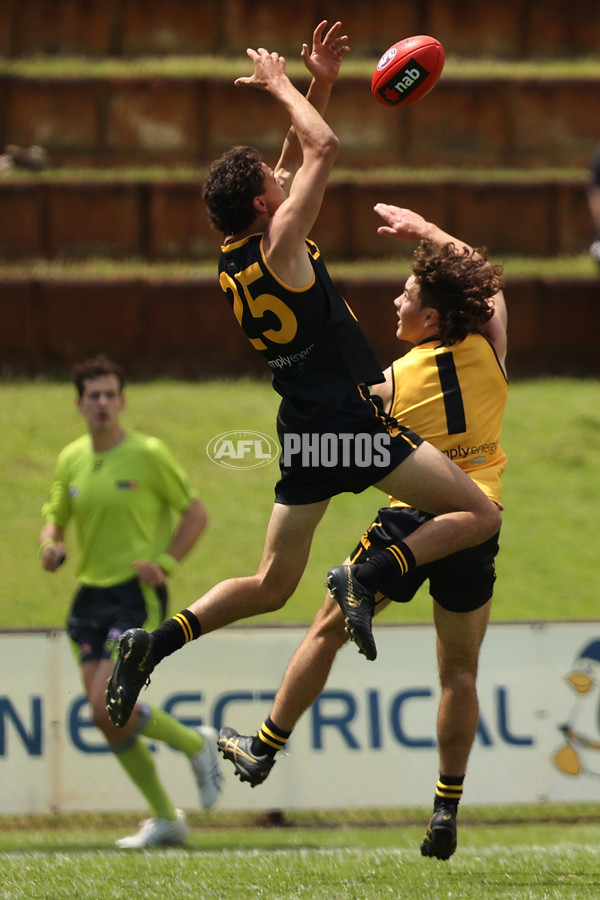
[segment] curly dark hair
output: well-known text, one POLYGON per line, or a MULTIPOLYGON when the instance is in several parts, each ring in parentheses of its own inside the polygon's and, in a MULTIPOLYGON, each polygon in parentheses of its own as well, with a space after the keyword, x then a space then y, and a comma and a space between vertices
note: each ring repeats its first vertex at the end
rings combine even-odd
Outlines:
POLYGON ((235 234, 247 228, 257 215, 252 200, 264 191, 264 175, 261 158, 257 151, 248 146, 236 146, 227 151, 211 164, 203 189, 203 198, 207 206, 210 222, 214 228, 225 235, 235 234))
POLYGON ((441 246, 429 240, 422 240, 414 253, 412 270, 419 288, 422 306, 430 306, 438 311, 440 320, 439 337, 444 343, 454 343, 462 340, 470 333, 480 331, 493 315, 494 308, 492 298, 504 287, 500 278, 503 266, 489 264, 486 247, 471 251, 466 248, 460 249, 452 242, 441 246))
POLYGON ((114 375, 117 379, 119 383, 119 393, 121 393, 125 384, 125 375, 123 370, 119 364, 110 359, 106 356, 101 354, 74 366, 71 373, 72 381, 75 385, 80 399, 83 396, 86 380, 91 380, 108 375, 114 375))

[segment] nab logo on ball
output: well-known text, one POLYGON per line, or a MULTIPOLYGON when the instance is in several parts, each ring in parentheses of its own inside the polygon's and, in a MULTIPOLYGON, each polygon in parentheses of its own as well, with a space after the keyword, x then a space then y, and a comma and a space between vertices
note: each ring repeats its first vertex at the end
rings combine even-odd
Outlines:
POLYGON ((374 72, 371 84, 372 93, 379 102, 387 106, 407 105, 420 99, 432 89, 441 75, 445 58, 442 46, 434 37, 419 35, 398 42, 390 47, 381 57, 374 72))
POLYGON ((230 431, 213 437, 207 446, 207 454, 212 461, 223 467, 234 469, 255 469, 270 464, 278 455, 279 450, 278 445, 272 438, 265 434, 252 431, 230 431))
POLYGON ((403 102, 407 103, 407 97, 419 87, 431 73, 418 63, 416 59, 412 58, 407 65, 397 74, 383 87, 377 88, 380 94, 388 105, 398 105, 403 102))

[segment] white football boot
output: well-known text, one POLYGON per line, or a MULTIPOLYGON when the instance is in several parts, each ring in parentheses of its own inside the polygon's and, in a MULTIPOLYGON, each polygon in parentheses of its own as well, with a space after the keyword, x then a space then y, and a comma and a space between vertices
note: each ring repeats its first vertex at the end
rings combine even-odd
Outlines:
POLYGON ((140 830, 135 834, 117 840, 116 846, 122 849, 142 849, 160 846, 182 845, 185 841, 188 833, 188 827, 184 812, 176 809, 177 819, 173 821, 158 817, 144 820, 141 824, 140 830))
POLYGON ((202 806, 206 809, 212 807, 216 802, 223 787, 223 777, 217 744, 218 736, 216 730, 209 726, 202 726, 197 729, 204 739, 204 746, 194 755, 189 759, 198 785, 202 806))

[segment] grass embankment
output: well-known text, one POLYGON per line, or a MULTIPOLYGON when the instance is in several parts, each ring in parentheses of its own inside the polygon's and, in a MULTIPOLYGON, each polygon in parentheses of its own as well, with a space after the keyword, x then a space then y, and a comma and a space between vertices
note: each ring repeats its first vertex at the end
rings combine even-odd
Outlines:
MULTIPOLYGON (((600 494, 600 385, 596 380, 556 379, 519 381, 511 386, 502 441, 510 460, 504 477, 503 500, 505 507, 493 620, 598 618, 597 499, 600 494)), ((223 578, 253 572, 258 564, 273 497, 273 486, 278 474, 277 463, 255 470, 231 470, 219 467, 208 458, 205 448, 212 437, 233 429, 260 431, 275 437, 276 397, 267 381, 237 381, 189 383, 163 381, 129 386, 125 425, 164 437, 186 468, 210 511, 211 523, 207 533, 172 581, 173 608, 180 608, 223 578)), ((41 523, 40 510, 50 485, 55 459, 62 446, 81 433, 83 424, 74 407, 74 392, 71 385, 41 381, 32 383, 4 383, 0 392, 0 425, 3 435, 4 478, 0 490, 5 528, 0 554, 3 582, 0 627, 62 626, 75 579, 74 534, 68 535, 74 558, 54 576, 40 570, 35 546, 41 523)), ((345 495, 335 498, 316 533, 309 565, 298 590, 283 610, 263 618, 266 623, 309 623, 322 599, 327 569, 344 559, 387 498, 371 488, 359 496, 345 495)), ((430 599, 423 593, 413 603, 390 610, 388 621, 431 621, 430 599)))
MULTIPOLYGON (((234 57, 210 56, 182 56, 174 55, 126 58, 115 57, 94 59, 78 56, 41 56, 0 60, 0 75, 35 78, 92 78, 160 76, 174 78, 209 77, 235 78, 251 71, 251 65, 246 54, 234 57)), ((600 59, 596 56, 578 58, 509 60, 486 58, 462 58, 455 56, 446 59, 443 78, 486 79, 586 79, 600 77, 600 59)), ((367 57, 348 56, 340 72, 340 78, 371 78, 378 57, 374 55, 367 57)), ((290 57, 285 59, 288 71, 293 78, 309 78, 301 60, 290 57)))

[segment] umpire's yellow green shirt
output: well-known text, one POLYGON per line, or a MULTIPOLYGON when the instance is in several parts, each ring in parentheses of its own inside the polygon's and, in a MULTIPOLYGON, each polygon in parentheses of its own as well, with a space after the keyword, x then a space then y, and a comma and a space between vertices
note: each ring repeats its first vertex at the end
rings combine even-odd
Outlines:
POLYGON ((137 560, 154 559, 168 548, 172 533, 171 510, 180 515, 197 495, 191 488, 187 477, 164 443, 160 439, 135 432, 128 432, 121 443, 108 451, 95 453, 89 435, 85 435, 66 446, 59 455, 50 494, 42 510, 43 519, 64 529, 72 518, 75 522, 80 550, 80 558, 76 573, 80 583, 101 587, 125 582, 136 576, 131 564, 137 560))

